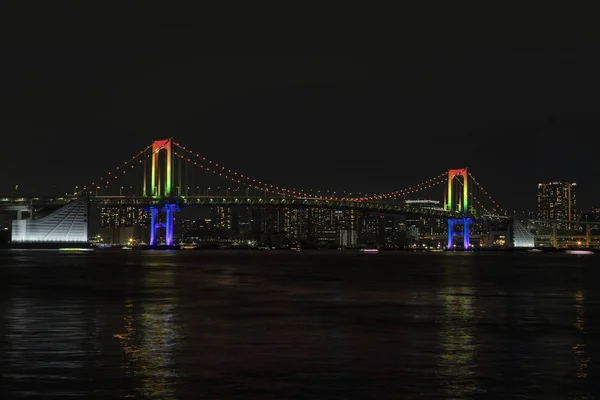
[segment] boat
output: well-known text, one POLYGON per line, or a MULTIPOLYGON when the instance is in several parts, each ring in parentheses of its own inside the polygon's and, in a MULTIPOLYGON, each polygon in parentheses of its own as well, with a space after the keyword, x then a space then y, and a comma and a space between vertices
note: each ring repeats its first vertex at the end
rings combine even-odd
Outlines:
POLYGON ((66 247, 64 248, 59 248, 58 250, 61 252, 85 252, 94 251, 94 249, 92 248, 86 248, 88 247, 82 248, 66 247))
POLYGON ((564 252, 567 254, 586 255, 595 254, 595 252, 591 250, 579 249, 571 249, 564 252))
POLYGON ((358 252, 365 253, 377 253, 380 251, 376 248, 362 248, 358 250, 360 251, 358 252))

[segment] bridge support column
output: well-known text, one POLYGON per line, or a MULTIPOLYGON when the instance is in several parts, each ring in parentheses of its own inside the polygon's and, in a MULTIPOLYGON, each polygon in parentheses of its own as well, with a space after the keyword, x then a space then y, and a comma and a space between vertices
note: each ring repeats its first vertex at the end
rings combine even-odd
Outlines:
POLYGON ((469 248, 470 250, 470 219, 466 218, 464 218, 463 222, 464 226, 463 241, 463 248, 468 250, 469 248))
POLYGON ((470 249, 470 226, 473 222, 471 218, 460 218, 458 219, 448 219, 448 249, 452 249, 454 246, 454 237, 456 234, 454 231, 454 224, 463 224, 464 228, 463 235, 463 248, 466 250, 470 249))
POLYGON ((32 219, 34 218, 33 213, 34 208, 32 204, 22 208, 18 208, 16 211, 16 218, 17 220, 28 219, 32 219), (23 215, 25 213, 26 213, 26 217, 25 219, 23 215))
POLYGON ((450 219, 448 219, 448 242, 447 247, 448 249, 452 249, 453 248, 454 230, 454 220, 450 219))
POLYGON ((174 217, 174 213, 176 210, 176 204, 169 204, 165 206, 166 218, 165 222, 166 234, 165 242, 167 246, 173 246, 173 235, 174 217))
POLYGON ((155 206, 150 208, 151 216, 150 237, 149 245, 151 246, 155 246, 156 244, 156 234, 157 224, 158 210, 155 206))
POLYGON ((174 232, 174 216, 175 212, 179 211, 179 207, 177 204, 169 203, 160 208, 155 206, 148 208, 151 213, 150 236, 149 246, 156 246, 158 237, 157 233, 159 228, 165 228, 165 246, 173 246, 174 242, 173 238, 174 232), (158 223, 158 217, 160 212, 164 213, 165 217, 165 223, 158 223))

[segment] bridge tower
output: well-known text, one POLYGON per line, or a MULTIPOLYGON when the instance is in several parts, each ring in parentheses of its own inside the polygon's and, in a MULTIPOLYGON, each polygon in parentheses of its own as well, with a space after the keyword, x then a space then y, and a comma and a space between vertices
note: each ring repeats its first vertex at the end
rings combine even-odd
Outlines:
POLYGON ((143 191, 144 197, 151 197, 159 200, 159 206, 150 206, 149 210, 151 214, 150 239, 149 243, 151 247, 157 245, 158 231, 159 228, 165 228, 165 245, 169 246, 173 246, 173 235, 174 213, 179 211, 178 204, 172 196, 173 167, 172 146, 172 138, 167 139, 153 141, 152 146, 152 159, 150 179, 148 179, 146 170, 144 174, 143 191), (164 222, 159 222, 159 216, 164 213, 164 222), (150 181, 150 193, 148 193, 147 188, 148 181, 150 181))
POLYGON ((467 167, 459 169, 450 169, 448 172, 448 186, 445 203, 445 209, 448 211, 458 212, 462 214, 463 218, 448 218, 448 249, 454 248, 454 237, 459 235, 455 230, 455 225, 463 224, 463 248, 466 250, 470 249, 470 226, 473 222, 472 218, 469 218, 469 186, 468 188, 469 177, 467 167), (460 190, 459 184, 462 185, 462 190, 460 190))
POLYGON ((170 197, 172 185, 173 162, 172 153, 172 140, 170 139, 158 140, 153 141, 152 146, 152 153, 151 174, 149 180, 146 171, 144 172, 143 193, 143 197, 170 197), (164 164, 160 164, 161 152, 165 153, 164 164), (150 182, 150 193, 149 195, 147 189, 148 179, 150 182))
POLYGON ((468 171, 466 167, 461 169, 450 169, 448 172, 448 187, 446 197, 446 210, 451 211, 468 212, 469 202, 468 175, 468 171), (458 186, 457 183, 462 185, 462 197, 460 190, 454 190, 454 186, 458 186), (462 182, 460 182, 460 178, 462 178, 462 182))

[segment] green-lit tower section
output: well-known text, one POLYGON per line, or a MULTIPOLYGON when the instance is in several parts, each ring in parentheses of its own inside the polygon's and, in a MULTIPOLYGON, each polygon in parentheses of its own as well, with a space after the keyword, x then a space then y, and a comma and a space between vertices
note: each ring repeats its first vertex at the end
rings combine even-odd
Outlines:
POLYGON ((152 196, 155 197, 171 197, 172 179, 173 170, 172 166, 173 162, 172 153, 172 141, 169 137, 169 139, 153 141, 152 148, 151 184, 152 196), (166 151, 166 165, 164 169, 160 168, 159 157, 161 151, 166 151), (162 171, 165 176, 160 176, 162 171))
POLYGON ((469 200, 468 177, 468 171, 466 167, 462 169, 452 169, 448 171, 448 185, 446 205, 446 211, 456 211, 466 213, 469 209, 468 198, 469 200), (462 199, 460 198, 455 202, 453 189, 455 180, 453 179, 456 177, 463 177, 463 182, 462 199))
POLYGON ((463 237, 463 246, 464 250, 469 250, 471 246, 470 243, 470 226, 473 221, 468 217, 469 207, 469 198, 468 171, 466 167, 462 169, 452 169, 448 171, 448 187, 446 196, 446 203, 445 207, 447 211, 457 212, 462 214, 463 218, 448 218, 448 249, 454 249, 454 238, 457 234, 454 229, 455 225, 460 224, 464 226, 462 235, 463 237), (462 176, 462 197, 457 190, 458 199, 454 199, 455 195, 453 191, 457 176, 459 180, 462 176))

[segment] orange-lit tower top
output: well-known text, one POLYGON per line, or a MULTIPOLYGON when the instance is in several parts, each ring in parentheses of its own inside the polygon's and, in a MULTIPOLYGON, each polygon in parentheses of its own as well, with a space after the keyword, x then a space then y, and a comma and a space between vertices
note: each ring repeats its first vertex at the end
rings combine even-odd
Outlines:
POLYGON ((468 212, 469 208, 468 199, 469 199, 468 178, 468 171, 466 167, 461 169, 450 169, 448 172, 448 183, 446 210, 451 211, 468 212), (463 185, 462 202, 459 197, 455 207, 454 202, 453 192, 454 180, 455 177, 463 177, 462 187, 463 185))
POLYGON ((171 197, 172 181, 172 160, 173 162, 172 153, 172 139, 157 140, 153 141, 152 148, 151 184, 151 196, 156 197, 171 197), (159 161, 159 153, 164 150, 166 153, 166 168, 164 168, 164 174, 167 176, 162 176, 159 161))

